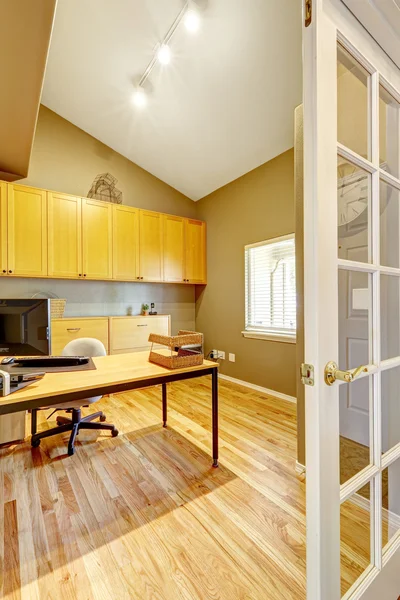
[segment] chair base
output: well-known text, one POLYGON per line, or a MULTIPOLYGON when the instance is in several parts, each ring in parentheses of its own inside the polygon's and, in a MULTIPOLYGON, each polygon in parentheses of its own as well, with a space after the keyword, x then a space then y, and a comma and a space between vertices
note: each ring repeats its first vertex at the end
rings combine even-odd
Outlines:
POLYGON ((71 409, 72 415, 72 419, 62 416, 57 416, 57 422, 58 426, 53 428, 36 434, 36 414, 34 414, 38 409, 32 410, 32 432, 31 443, 32 447, 38 447, 42 439, 71 430, 71 434, 68 445, 68 455, 73 455, 75 451, 75 439, 81 429, 102 430, 106 430, 110 431, 113 437, 118 436, 118 431, 114 425, 105 423, 106 417, 101 411, 82 418, 81 409, 71 409), (100 423, 92 422, 99 417, 100 423))

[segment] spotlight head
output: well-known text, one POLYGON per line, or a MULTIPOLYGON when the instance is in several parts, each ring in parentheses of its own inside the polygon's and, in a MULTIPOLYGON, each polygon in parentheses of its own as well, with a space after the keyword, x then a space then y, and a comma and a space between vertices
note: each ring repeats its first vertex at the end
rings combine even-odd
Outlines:
POLYGON ((185 27, 189 32, 193 33, 197 32, 200 26, 200 18, 198 13, 195 9, 189 8, 186 12, 185 16, 184 17, 184 23, 185 27))
POLYGON ((138 108, 143 108, 146 106, 147 102, 147 97, 145 91, 142 87, 138 86, 135 90, 132 95, 132 103, 138 108))
POLYGON ((160 64, 165 65, 169 64, 171 59, 171 52, 170 47, 166 44, 161 44, 157 51, 157 60, 158 60, 160 64))

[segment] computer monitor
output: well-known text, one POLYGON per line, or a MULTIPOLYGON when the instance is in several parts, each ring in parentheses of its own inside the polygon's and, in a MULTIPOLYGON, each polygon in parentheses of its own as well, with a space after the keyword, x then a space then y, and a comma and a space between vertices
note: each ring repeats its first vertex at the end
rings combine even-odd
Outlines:
POLYGON ((50 355, 50 299, 0 299, 0 356, 27 356, 50 355))

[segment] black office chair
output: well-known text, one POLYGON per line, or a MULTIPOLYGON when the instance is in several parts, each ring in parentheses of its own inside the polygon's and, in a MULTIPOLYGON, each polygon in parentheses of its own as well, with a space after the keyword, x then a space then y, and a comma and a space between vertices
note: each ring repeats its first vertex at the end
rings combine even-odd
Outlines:
MULTIPOLYGON (((105 423, 106 417, 103 412, 97 412, 82 418, 81 407, 89 405, 100 400, 102 396, 98 396, 62 404, 55 404, 47 407, 32 410, 31 419, 31 443, 32 447, 38 447, 42 439, 71 430, 71 434, 68 445, 68 455, 73 455, 75 451, 75 439, 81 429, 109 430, 114 438, 118 435, 118 431, 114 425, 105 423), (57 427, 37 433, 37 411, 49 408, 53 408, 57 411, 61 410, 72 414, 72 418, 68 418, 63 416, 57 416, 57 427), (100 422, 92 422, 99 417, 100 422)), ((67 356, 106 356, 106 351, 104 345, 99 340, 92 338, 79 338, 68 343, 62 351, 62 355, 67 356)))

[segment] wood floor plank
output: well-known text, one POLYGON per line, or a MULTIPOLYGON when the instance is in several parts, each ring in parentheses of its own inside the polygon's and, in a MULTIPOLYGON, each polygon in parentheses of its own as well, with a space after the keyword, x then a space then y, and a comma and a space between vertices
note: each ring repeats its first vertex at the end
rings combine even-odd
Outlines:
MULTIPOLYGON (((296 445, 296 408, 294 404, 225 381, 220 383, 220 469, 211 467, 211 384, 209 376, 195 381, 168 384, 168 428, 163 428, 161 422, 161 387, 156 387, 104 397, 96 406, 121 432, 117 438, 91 431, 80 431, 74 457, 67 456, 68 433, 48 438, 36 449, 31 448, 28 439, 24 444, 0 450, 0 566, 4 567, 0 585, 4 598, 28 600, 266 600, 305 600, 305 481, 295 473, 296 445)), ((349 505, 345 514, 347 533, 342 546, 343 589, 347 589, 367 563, 366 527, 360 509, 349 505), (358 541, 351 534, 353 521, 358 541)), ((40 411, 39 430, 55 426, 55 416, 46 421, 47 412, 40 411)))
POLYGON ((18 529, 17 508, 16 499, 4 503, 4 574, 3 595, 10 600, 19 600, 21 596, 20 559, 19 552, 18 529))

